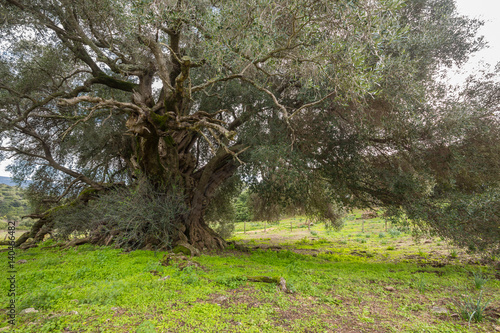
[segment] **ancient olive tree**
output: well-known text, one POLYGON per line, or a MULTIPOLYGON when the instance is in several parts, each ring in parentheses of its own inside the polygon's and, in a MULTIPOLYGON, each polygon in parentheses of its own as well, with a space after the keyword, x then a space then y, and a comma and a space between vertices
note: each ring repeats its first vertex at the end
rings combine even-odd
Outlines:
MULTIPOLYGON (((30 190, 38 205, 38 223, 18 243, 55 231, 93 233, 97 242, 108 243, 120 233, 131 246, 139 247, 188 242, 199 249, 219 249, 226 243, 207 224, 204 218, 207 208, 235 188, 242 174, 270 205, 290 203, 301 204, 309 215, 337 221, 336 205, 377 205, 405 211, 422 225, 429 223, 435 231, 443 219, 432 216, 424 207, 447 207, 447 194, 493 193, 498 187, 498 175, 491 172, 495 163, 486 154, 497 154, 499 147, 484 145, 485 141, 498 142, 497 116, 492 112, 496 101, 466 98, 466 103, 458 103, 459 95, 447 96, 434 78, 441 67, 461 63, 484 43, 474 35, 480 23, 455 15, 453 1, 396 0, 263 0, 237 1, 197 0, 129 0, 2 0, 1 19, 0 102, 3 157, 12 159, 11 170, 18 179, 32 179, 30 190), (114 212, 128 221, 126 225, 110 224, 114 212), (125 207, 124 202, 133 203, 140 215, 125 207), (480 140, 484 155, 474 148, 480 140)), ((482 87, 494 96, 495 83, 482 87)))

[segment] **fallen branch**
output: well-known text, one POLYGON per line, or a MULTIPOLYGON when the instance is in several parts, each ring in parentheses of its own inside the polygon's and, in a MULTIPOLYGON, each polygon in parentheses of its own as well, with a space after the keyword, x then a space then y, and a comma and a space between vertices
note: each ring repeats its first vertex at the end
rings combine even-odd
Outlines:
POLYGON ((247 280, 251 282, 275 283, 280 287, 281 291, 289 293, 290 292, 287 288, 286 285, 286 281, 283 277, 275 276, 277 277, 257 276, 247 276, 247 280))
POLYGON ((87 238, 76 239, 69 242, 64 246, 64 249, 67 249, 76 246, 85 244, 91 242, 91 238, 89 237, 85 237, 87 238))

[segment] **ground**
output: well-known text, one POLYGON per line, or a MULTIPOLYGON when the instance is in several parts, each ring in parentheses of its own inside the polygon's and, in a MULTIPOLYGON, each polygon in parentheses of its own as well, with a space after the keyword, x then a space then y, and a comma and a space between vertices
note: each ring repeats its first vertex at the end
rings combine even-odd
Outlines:
MULTIPOLYGON (((1 311, 0 331, 29 332, 489 332, 500 331, 500 274, 497 258, 484 258, 468 254, 440 239, 428 238, 416 242, 407 234, 388 226, 379 218, 363 220, 359 211, 346 219, 344 229, 338 232, 326 230, 321 223, 308 227, 304 218, 298 217, 263 227, 264 223, 247 223, 243 234, 243 223, 236 226, 236 231, 227 250, 222 253, 191 258, 159 252, 143 251, 126 252, 108 247, 85 246, 61 250, 50 239, 39 248, 16 252, 16 311, 32 308, 39 312, 17 314, 15 329, 7 326, 5 310, 1 311), (485 316, 481 322, 463 319, 461 312, 468 300, 485 316), (272 283, 249 282, 255 276, 284 277, 287 285, 286 293, 272 283)), ((0 272, 2 286, 0 301, 5 309, 10 299, 7 295, 7 270, 0 272)), ((7 255, 4 251, 0 259, 7 265, 7 255)))

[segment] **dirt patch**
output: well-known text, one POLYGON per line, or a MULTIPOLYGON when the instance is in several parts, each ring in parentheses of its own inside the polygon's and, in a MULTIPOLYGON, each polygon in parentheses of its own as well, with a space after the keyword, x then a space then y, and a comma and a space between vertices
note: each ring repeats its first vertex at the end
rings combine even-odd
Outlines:
POLYGON ((208 299, 204 300, 203 302, 214 304, 217 304, 224 308, 229 308, 239 304, 245 304, 247 308, 258 307, 265 302, 257 297, 257 291, 253 287, 249 286, 241 286, 240 288, 228 290, 228 294, 210 294, 208 299))
POLYGON ((234 234, 243 234, 260 233, 266 233, 266 232, 275 230, 279 227, 271 227, 264 229, 250 230, 244 231, 234 232, 234 234))
POLYGON ((497 322, 500 317, 500 307, 487 307, 485 310, 485 314, 488 319, 494 322, 497 322))
POLYGON ((321 252, 320 250, 316 249, 291 249, 291 251, 298 254, 307 255, 317 256, 319 252, 321 252))
POLYGON ((440 271, 434 271, 420 270, 416 270, 418 271, 411 272, 411 274, 422 273, 428 273, 435 274, 440 277, 444 275, 444 272, 440 271))

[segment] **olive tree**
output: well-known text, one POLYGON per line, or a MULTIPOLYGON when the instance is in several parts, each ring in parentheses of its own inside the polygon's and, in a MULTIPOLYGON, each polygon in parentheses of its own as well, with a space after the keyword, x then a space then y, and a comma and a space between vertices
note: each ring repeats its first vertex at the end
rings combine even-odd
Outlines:
MULTIPOLYGON (((480 157, 474 149, 467 149, 474 126, 490 115, 495 105, 477 99, 477 104, 460 104, 456 96, 445 96, 436 76, 442 66, 459 65, 484 44, 475 34, 480 22, 456 15, 453 1, 411 0, 359 0, 355 1, 281 0, 218 1, 214 0, 124 0, 2 0, 0 103, 3 156, 12 160, 11 170, 18 179, 32 179, 31 191, 39 204, 39 222, 18 243, 30 238, 40 239, 52 228, 58 206, 91 200, 124 187, 132 188, 146 181, 156 195, 182 197, 183 207, 168 222, 171 243, 187 242, 200 249, 224 248, 225 241, 206 224, 205 213, 228 184, 243 176, 269 204, 284 203, 301 204, 309 214, 334 221, 339 220, 334 208, 344 205, 380 205, 410 211, 430 202, 444 206, 442 193, 457 193, 453 150, 480 157), (439 148, 451 152, 440 160, 435 154, 439 148), (452 172, 437 174, 450 166, 452 172)), ((463 170, 490 175, 491 182, 483 185, 490 189, 498 185, 498 177, 491 174, 490 164, 478 169, 475 163, 459 163, 463 170)), ((495 128, 483 121, 485 140, 495 137, 495 128)), ((432 216, 421 214, 422 221, 432 220, 432 216)), ((155 222, 143 221, 146 229, 155 222)))

